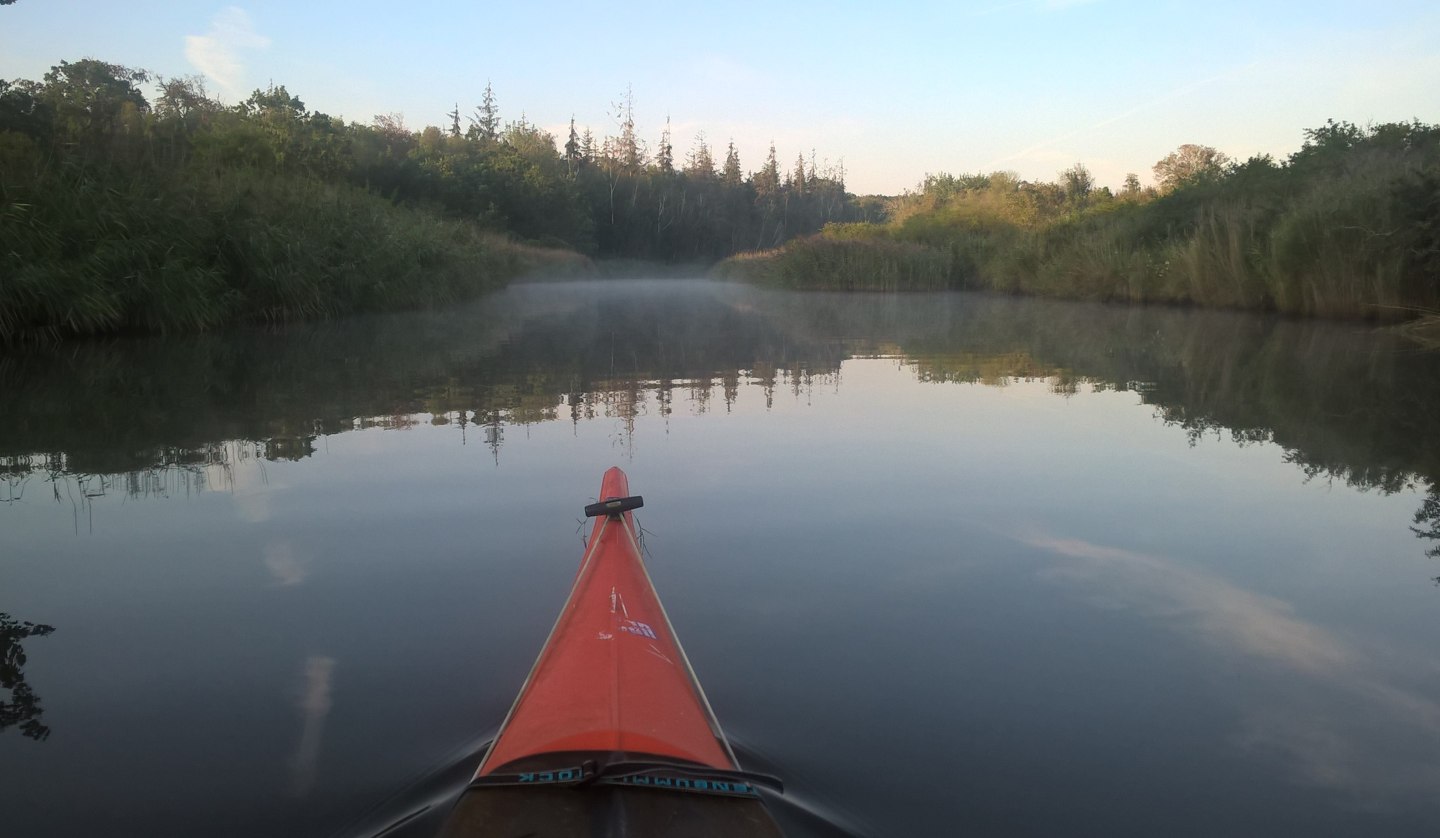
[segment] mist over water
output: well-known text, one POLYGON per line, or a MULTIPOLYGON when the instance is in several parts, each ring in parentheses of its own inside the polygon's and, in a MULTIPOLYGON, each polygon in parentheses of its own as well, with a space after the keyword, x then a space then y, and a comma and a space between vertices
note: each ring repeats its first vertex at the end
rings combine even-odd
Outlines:
POLYGON ((1440 541, 1440 357, 1355 324, 1303 323, 1250 314, 1129 308, 956 294, 789 294, 699 280, 524 284, 456 310, 372 317, 266 332, 79 343, 0 356, 0 659, 0 830, 7 834, 361 835, 425 806, 441 812, 514 698, 564 599, 581 550, 579 519, 606 466, 622 465, 640 495, 650 572, 712 704, 747 766, 783 776, 793 801, 774 806, 789 828, 812 834, 1116 834, 1428 834, 1440 821, 1440 663, 1432 643, 1440 624, 1440 541))

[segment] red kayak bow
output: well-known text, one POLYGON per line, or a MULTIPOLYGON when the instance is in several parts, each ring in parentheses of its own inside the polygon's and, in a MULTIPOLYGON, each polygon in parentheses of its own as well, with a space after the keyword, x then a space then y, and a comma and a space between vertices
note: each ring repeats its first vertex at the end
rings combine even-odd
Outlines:
POLYGON ((628 478, 618 467, 605 472, 599 501, 585 510, 595 521, 569 597, 514 705, 447 825, 446 836, 550 835, 780 835, 756 793, 756 783, 779 788, 775 779, 741 771, 663 609, 642 561, 639 534, 632 511, 644 501, 629 495, 628 478))

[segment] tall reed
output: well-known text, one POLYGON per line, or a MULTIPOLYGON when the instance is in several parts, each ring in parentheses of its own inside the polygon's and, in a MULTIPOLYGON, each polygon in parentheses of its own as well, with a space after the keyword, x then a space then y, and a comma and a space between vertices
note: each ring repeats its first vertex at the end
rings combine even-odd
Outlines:
POLYGON ((1210 307, 1267 309, 1303 315, 1396 320, 1440 305, 1440 126, 1393 124, 1364 129, 1333 123, 1308 133, 1306 145, 1282 165, 1264 156, 1181 186, 1165 196, 1073 195, 1057 184, 1025 183, 1006 173, 927 180, 927 191, 897 199, 890 224, 828 228, 820 237, 792 242, 769 254, 734 259, 723 269, 734 275, 805 288, 934 287, 942 274, 948 287, 1090 299, 1193 304, 1210 307))
POLYGON ((880 240, 860 241, 831 239, 822 235, 792 241, 774 251, 746 254, 728 260, 718 271, 719 275, 748 278, 783 287, 802 289, 820 288, 857 291, 939 290, 949 286, 949 259, 944 251, 917 244, 880 240))
POLYGON ((36 334, 86 334, 121 330, 196 331, 244 320, 277 321, 334 316, 350 312, 440 304, 482 292, 544 264, 572 272, 582 268, 583 257, 554 255, 548 249, 519 245, 469 223, 394 204, 359 187, 305 177, 285 177, 249 168, 227 168, 184 177, 143 176, 105 167, 62 164, 41 167, 26 178, 8 178, 0 202, 0 239, 8 244, 0 262, 0 342, 36 334))

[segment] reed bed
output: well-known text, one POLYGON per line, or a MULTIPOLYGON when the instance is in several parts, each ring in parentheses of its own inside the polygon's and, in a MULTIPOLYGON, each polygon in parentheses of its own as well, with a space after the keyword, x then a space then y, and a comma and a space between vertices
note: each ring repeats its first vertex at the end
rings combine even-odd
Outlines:
POLYGON ((1161 194, 1066 193, 1061 185, 1023 182, 1003 173, 928 180, 926 190, 894 200, 890 223, 827 227, 819 236, 787 243, 777 250, 734 257, 719 267, 722 275, 799 288, 960 288, 1098 300, 1271 310, 1294 315, 1392 320, 1440 308, 1440 127, 1406 123, 1359 128, 1342 122, 1307 132, 1307 144, 1283 163, 1259 157, 1161 194))
POLYGON ((943 289, 950 286, 949 273, 950 261, 945 252, 919 244, 884 240, 855 241, 815 236, 794 240, 779 249, 736 255, 717 266, 716 276, 745 279, 792 289, 828 289, 854 291, 910 291, 943 289))
POLYGON ((283 177, 247 169, 218 170, 200 178, 141 177, 95 167, 64 166, 37 170, 26 182, 7 181, 0 217, 0 237, 7 245, 0 257, 0 342, 33 337, 125 331, 200 331, 239 321, 277 322, 337 316, 353 312, 439 305, 499 287, 512 278, 534 272, 583 273, 589 261, 577 254, 517 243, 468 223, 393 203, 360 187, 303 177, 283 177))

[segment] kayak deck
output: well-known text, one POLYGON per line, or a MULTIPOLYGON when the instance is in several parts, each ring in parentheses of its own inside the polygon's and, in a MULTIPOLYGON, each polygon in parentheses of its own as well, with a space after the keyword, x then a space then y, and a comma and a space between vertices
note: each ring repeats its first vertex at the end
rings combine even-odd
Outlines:
POLYGON ((596 518, 569 596, 535 664, 468 789, 446 823, 445 836, 612 835, 780 836, 753 784, 778 782, 741 771, 655 592, 642 559, 638 532, 631 510, 644 502, 629 495, 628 479, 619 468, 605 472, 600 499, 585 511, 596 518))

